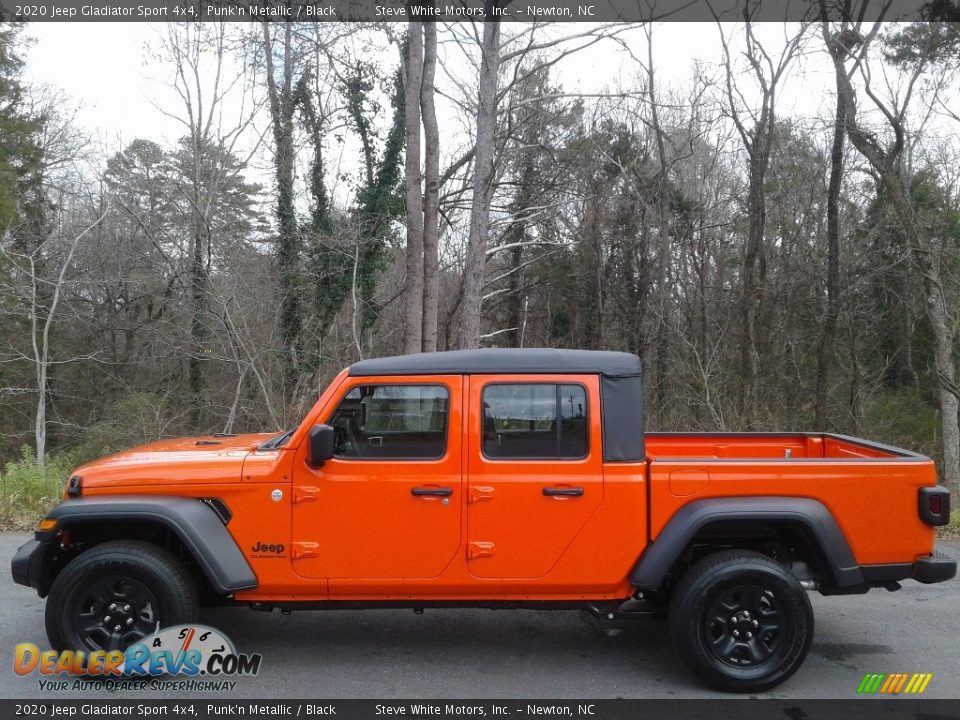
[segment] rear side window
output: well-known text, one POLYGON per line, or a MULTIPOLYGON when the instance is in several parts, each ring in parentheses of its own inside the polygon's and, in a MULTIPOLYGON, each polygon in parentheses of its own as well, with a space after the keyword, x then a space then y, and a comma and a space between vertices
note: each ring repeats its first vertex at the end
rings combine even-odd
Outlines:
POLYGON ((335 431, 335 457, 373 459, 439 459, 446 453, 449 406, 449 393, 445 387, 438 385, 399 385, 366 385, 352 388, 343 399, 329 422, 335 431))
POLYGON ((588 454, 587 396, 584 386, 573 384, 532 384, 492 384, 485 387, 482 394, 483 416, 482 441, 483 453, 487 458, 556 459, 581 459, 588 454))

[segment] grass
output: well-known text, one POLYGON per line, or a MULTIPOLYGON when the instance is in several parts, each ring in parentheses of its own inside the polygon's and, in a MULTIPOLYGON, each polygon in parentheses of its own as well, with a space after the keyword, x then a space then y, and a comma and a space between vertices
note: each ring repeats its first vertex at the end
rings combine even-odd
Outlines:
POLYGON ((6 464, 0 472, 0 531, 29 530, 35 528, 38 521, 55 505, 60 501, 68 475, 75 465, 74 459, 67 453, 47 457, 45 468, 41 471, 31 447, 23 446, 20 459, 6 464))
POLYGON ((950 522, 945 526, 938 528, 938 536, 942 538, 953 539, 960 539, 960 509, 956 509, 951 512, 950 522))

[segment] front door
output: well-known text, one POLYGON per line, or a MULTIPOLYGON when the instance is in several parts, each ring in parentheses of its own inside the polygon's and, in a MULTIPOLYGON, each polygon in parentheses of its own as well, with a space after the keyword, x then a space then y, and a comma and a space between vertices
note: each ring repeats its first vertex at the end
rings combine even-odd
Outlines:
MULTIPOLYGON (((399 378, 349 378, 321 422, 334 426, 336 441, 335 457, 316 468, 309 466, 302 451, 298 453, 294 479, 292 560, 296 574, 308 578, 357 579, 433 578, 440 574, 456 556, 460 543, 462 378, 458 376, 399 378)), ((351 583, 339 582, 339 591, 349 591, 351 583)))
POLYGON ((548 574, 603 500, 603 481, 598 376, 551 376, 549 381, 532 381, 528 375, 473 376, 469 378, 468 529, 468 565, 472 575, 487 578, 538 578, 548 574))

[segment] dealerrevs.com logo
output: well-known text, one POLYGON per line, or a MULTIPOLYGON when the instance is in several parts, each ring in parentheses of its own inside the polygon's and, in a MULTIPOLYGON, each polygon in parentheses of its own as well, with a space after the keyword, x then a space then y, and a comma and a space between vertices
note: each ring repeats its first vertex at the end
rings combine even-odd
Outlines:
POLYGON ((130 645, 124 650, 61 651, 43 650, 31 643, 17 644, 14 655, 14 672, 22 676, 38 674, 40 687, 44 691, 71 690, 147 688, 157 690, 200 691, 230 691, 236 686, 235 677, 258 675, 263 657, 258 653, 250 654, 238 653, 230 640, 218 630, 204 625, 180 625, 162 629, 130 645))

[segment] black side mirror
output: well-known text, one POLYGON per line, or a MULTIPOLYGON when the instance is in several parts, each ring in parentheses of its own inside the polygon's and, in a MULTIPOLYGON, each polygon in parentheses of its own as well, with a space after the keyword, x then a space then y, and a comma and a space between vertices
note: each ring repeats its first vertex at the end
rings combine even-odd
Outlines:
POLYGON ((325 461, 334 457, 335 451, 335 432, 333 427, 324 424, 312 427, 308 436, 308 460, 311 465, 316 466, 322 465, 325 461))

